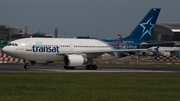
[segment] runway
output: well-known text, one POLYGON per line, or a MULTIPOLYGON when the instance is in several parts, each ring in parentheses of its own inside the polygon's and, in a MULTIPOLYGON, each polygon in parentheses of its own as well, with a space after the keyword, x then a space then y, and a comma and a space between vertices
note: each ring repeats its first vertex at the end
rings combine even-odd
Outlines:
POLYGON ((30 69, 25 69, 23 68, 23 64, 0 64, 0 70, 1 74, 3 72, 7 73, 30 72, 180 72, 180 67, 166 66, 161 67, 159 66, 150 66, 152 67, 148 66, 126 66, 110 65, 99 65, 97 70, 86 70, 85 67, 81 66, 83 67, 76 67, 76 69, 72 70, 65 70, 63 66, 61 65, 41 65, 31 66, 30 69))

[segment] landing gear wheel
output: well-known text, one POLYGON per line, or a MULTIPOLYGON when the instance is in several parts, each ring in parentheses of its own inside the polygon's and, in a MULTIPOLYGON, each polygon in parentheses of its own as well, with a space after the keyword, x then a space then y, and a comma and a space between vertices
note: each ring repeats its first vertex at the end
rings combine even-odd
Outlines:
POLYGON ((65 69, 75 69, 75 67, 72 67, 64 66, 65 69))
POLYGON ((86 64, 86 69, 89 70, 90 69, 88 64, 87 66, 86 64))
POLYGON ((69 67, 69 69, 75 69, 75 67, 69 67))
POLYGON ((29 69, 31 67, 28 65, 24 65, 24 69, 29 69))
POLYGON ((89 65, 89 69, 92 70, 93 70, 93 65, 89 65))
POLYGON ((93 65, 93 69, 92 67, 93 70, 97 70, 97 65, 93 65))
POLYGON ((89 70, 96 70, 97 69, 97 65, 86 65, 86 69, 89 70))
POLYGON ((69 69, 69 67, 68 66, 64 66, 64 69, 69 69))
POLYGON ((30 68, 29 63, 29 61, 25 60, 23 60, 24 64, 24 69, 29 69, 30 68))

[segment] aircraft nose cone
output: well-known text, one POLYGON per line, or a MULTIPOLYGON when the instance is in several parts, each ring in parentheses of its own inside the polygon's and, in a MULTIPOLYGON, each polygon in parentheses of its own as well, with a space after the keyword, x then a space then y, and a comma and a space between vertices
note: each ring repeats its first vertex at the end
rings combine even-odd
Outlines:
POLYGON ((3 47, 5 48, 2 48, 2 52, 4 53, 8 53, 8 51, 7 47, 3 47))
POLYGON ((8 55, 13 57, 17 57, 17 53, 18 54, 15 47, 5 46, 6 47, 2 48, 2 52, 8 55))
POLYGON ((4 48, 6 47, 2 48, 2 53, 4 53, 4 48))

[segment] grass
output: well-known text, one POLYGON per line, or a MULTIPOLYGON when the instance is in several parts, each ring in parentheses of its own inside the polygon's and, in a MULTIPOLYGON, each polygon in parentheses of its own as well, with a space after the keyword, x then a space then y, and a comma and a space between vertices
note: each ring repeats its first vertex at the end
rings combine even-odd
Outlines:
POLYGON ((180 101, 180 73, 0 73, 0 101, 171 101, 180 101))

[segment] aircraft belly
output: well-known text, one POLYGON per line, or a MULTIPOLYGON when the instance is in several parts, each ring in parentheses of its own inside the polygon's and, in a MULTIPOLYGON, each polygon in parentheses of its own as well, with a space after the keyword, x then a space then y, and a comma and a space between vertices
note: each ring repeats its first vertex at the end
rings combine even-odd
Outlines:
POLYGON ((37 54, 36 56, 35 54, 36 58, 34 58, 34 56, 30 56, 26 58, 30 58, 27 60, 41 61, 62 61, 63 60, 63 56, 55 55, 57 54, 51 55, 37 54))
POLYGON ((50 53, 39 53, 25 52, 27 53, 23 55, 19 55, 18 54, 19 58, 27 60, 36 61, 62 61, 63 60, 63 56, 56 55, 54 52, 54 54, 50 53))

